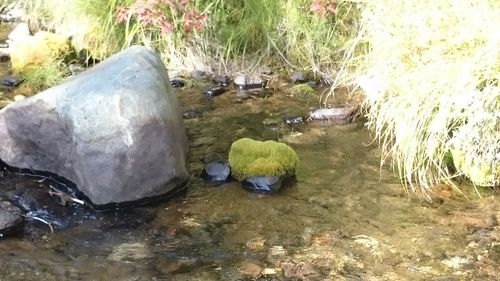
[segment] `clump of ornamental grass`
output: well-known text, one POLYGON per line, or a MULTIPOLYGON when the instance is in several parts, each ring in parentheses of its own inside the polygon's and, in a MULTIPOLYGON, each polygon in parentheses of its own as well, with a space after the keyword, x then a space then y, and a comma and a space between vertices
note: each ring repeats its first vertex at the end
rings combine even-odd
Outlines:
POLYGON ((380 142, 383 154, 382 162, 391 161, 406 187, 428 194, 429 188, 444 181, 456 187, 452 179, 465 175, 476 185, 497 186, 499 181, 500 135, 500 51, 500 35, 497 31, 500 24, 500 2, 493 0, 478 1, 452 0, 435 1, 429 0, 411 1, 384 0, 364 3, 362 9, 362 27, 353 50, 364 44, 369 43, 368 52, 360 54, 353 51, 344 62, 343 76, 338 79, 339 83, 349 81, 360 85, 366 95, 365 106, 367 110, 368 125, 380 142))

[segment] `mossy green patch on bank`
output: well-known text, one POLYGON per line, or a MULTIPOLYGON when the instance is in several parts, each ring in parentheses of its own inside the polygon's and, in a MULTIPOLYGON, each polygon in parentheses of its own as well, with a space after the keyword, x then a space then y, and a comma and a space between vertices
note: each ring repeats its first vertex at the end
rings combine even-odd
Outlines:
POLYGON ((482 163, 474 161, 471 156, 465 154, 457 150, 452 150, 453 162, 457 170, 461 172, 467 177, 475 184, 479 186, 494 186, 500 182, 500 164, 496 163, 496 166, 492 167, 489 163, 482 163))
POLYGON ((303 96, 301 97, 308 96, 314 96, 318 94, 316 92, 310 85, 306 84, 298 84, 293 86, 287 91, 293 96, 303 96))
POLYGON ((298 162, 298 156, 292 148, 285 144, 272 141, 258 141, 247 138, 243 138, 234 142, 229 153, 229 164, 231 168, 232 176, 237 180, 241 181, 254 176, 271 176, 288 177, 294 175, 298 162))

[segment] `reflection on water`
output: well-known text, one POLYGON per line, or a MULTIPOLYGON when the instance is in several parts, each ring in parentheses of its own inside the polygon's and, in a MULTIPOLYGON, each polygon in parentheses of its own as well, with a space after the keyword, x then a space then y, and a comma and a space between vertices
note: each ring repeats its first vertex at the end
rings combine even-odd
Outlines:
MULTIPOLYGON (((229 92, 214 98, 208 111, 200 90, 177 90, 184 110, 202 111, 202 117, 186 120, 191 149, 190 169, 195 177, 187 194, 165 203, 116 213, 96 213, 80 208, 72 209, 56 219, 65 222, 65 226, 51 233, 47 226, 37 221, 28 221, 24 235, 2 240, 0 244, 0 280, 443 280, 494 279, 500 259, 499 228, 497 221, 500 217, 497 196, 466 201, 443 192, 431 203, 407 195, 390 171, 379 169, 379 153, 361 122, 335 127, 313 124, 292 128, 282 124, 266 127, 262 122, 267 118, 306 114, 309 109, 305 104, 315 105, 316 101, 290 98, 279 92, 265 99, 250 99, 241 103, 229 92), (249 193, 234 182, 215 187, 206 185, 197 175, 201 173, 203 156, 214 153, 226 158, 231 142, 241 137, 250 137, 258 139, 278 139, 288 142, 301 158, 295 182, 270 197, 249 193)), ((6 174, 0 181, 2 189, 33 185, 36 179, 6 174)))

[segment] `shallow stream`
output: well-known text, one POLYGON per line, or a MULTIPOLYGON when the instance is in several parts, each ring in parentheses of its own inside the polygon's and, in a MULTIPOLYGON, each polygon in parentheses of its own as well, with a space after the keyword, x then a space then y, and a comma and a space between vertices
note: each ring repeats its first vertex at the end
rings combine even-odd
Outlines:
MULTIPOLYGON (((185 87, 176 91, 185 111, 195 111, 202 116, 185 120, 191 151, 189 164, 193 179, 186 193, 162 204, 137 208, 122 212, 98 213, 78 207, 67 206, 66 211, 52 216, 53 234, 47 225, 37 220, 27 219, 24 234, 0 240, 0 280, 437 280, 498 280, 500 259, 500 212, 499 195, 486 190, 480 191, 485 195, 482 199, 472 196, 467 200, 444 187, 434 194, 432 202, 407 194, 391 171, 379 167, 379 151, 361 120, 351 124, 336 126, 312 123, 292 128, 280 122, 283 116, 301 115, 318 106, 317 97, 290 97, 285 90, 275 90, 271 97, 238 100, 232 91, 213 98, 204 97, 200 88, 185 87), (234 181, 216 187, 209 185, 199 178, 203 165, 201 158, 211 154, 226 158, 232 141, 242 137, 280 140, 292 145, 300 159, 295 181, 282 188, 278 193, 269 196, 250 193, 234 181), (265 126, 269 121, 274 119, 278 126, 265 126)), ((47 192, 48 188, 39 178, 4 173, 0 178, 0 190, 21 190, 28 186, 47 192)), ((337 97, 332 103, 344 104, 348 98, 337 97)), ((46 196, 54 204, 60 204, 55 197, 46 196)))

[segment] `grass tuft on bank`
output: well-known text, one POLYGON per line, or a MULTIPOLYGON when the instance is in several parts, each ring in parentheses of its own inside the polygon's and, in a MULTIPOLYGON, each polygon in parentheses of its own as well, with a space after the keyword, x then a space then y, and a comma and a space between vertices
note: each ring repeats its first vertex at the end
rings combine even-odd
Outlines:
POLYGON ((244 70, 250 70, 269 64, 278 69, 302 69, 311 71, 329 80, 342 56, 344 46, 353 36, 357 29, 356 20, 358 16, 355 2, 350 1, 314 0, 281 1, 277 0, 259 0, 241 1, 219 0, 211 1, 205 0, 160 1, 138 0, 73 0, 69 1, 47 0, 43 1, 29 0, 25 2, 34 21, 47 28, 52 28, 60 33, 72 35, 77 49, 88 49, 93 56, 101 59, 133 44, 143 44, 152 47, 160 53, 169 69, 177 71, 191 71, 195 69, 218 73, 231 73, 244 70))
POLYGON ((463 176, 468 177, 475 185, 498 186, 500 174, 500 48, 500 34, 498 30, 500 23, 500 2, 493 0, 478 1, 456 0, 434 1, 430 0, 412 1, 385 0, 364 2, 361 11, 361 32, 355 40, 348 57, 344 60, 342 74, 337 82, 359 84, 366 95, 365 106, 368 120, 367 125, 374 132, 383 152, 382 163, 390 162, 401 177, 403 183, 413 191, 419 190, 427 194, 431 187, 445 181, 456 187, 454 179, 463 176))

